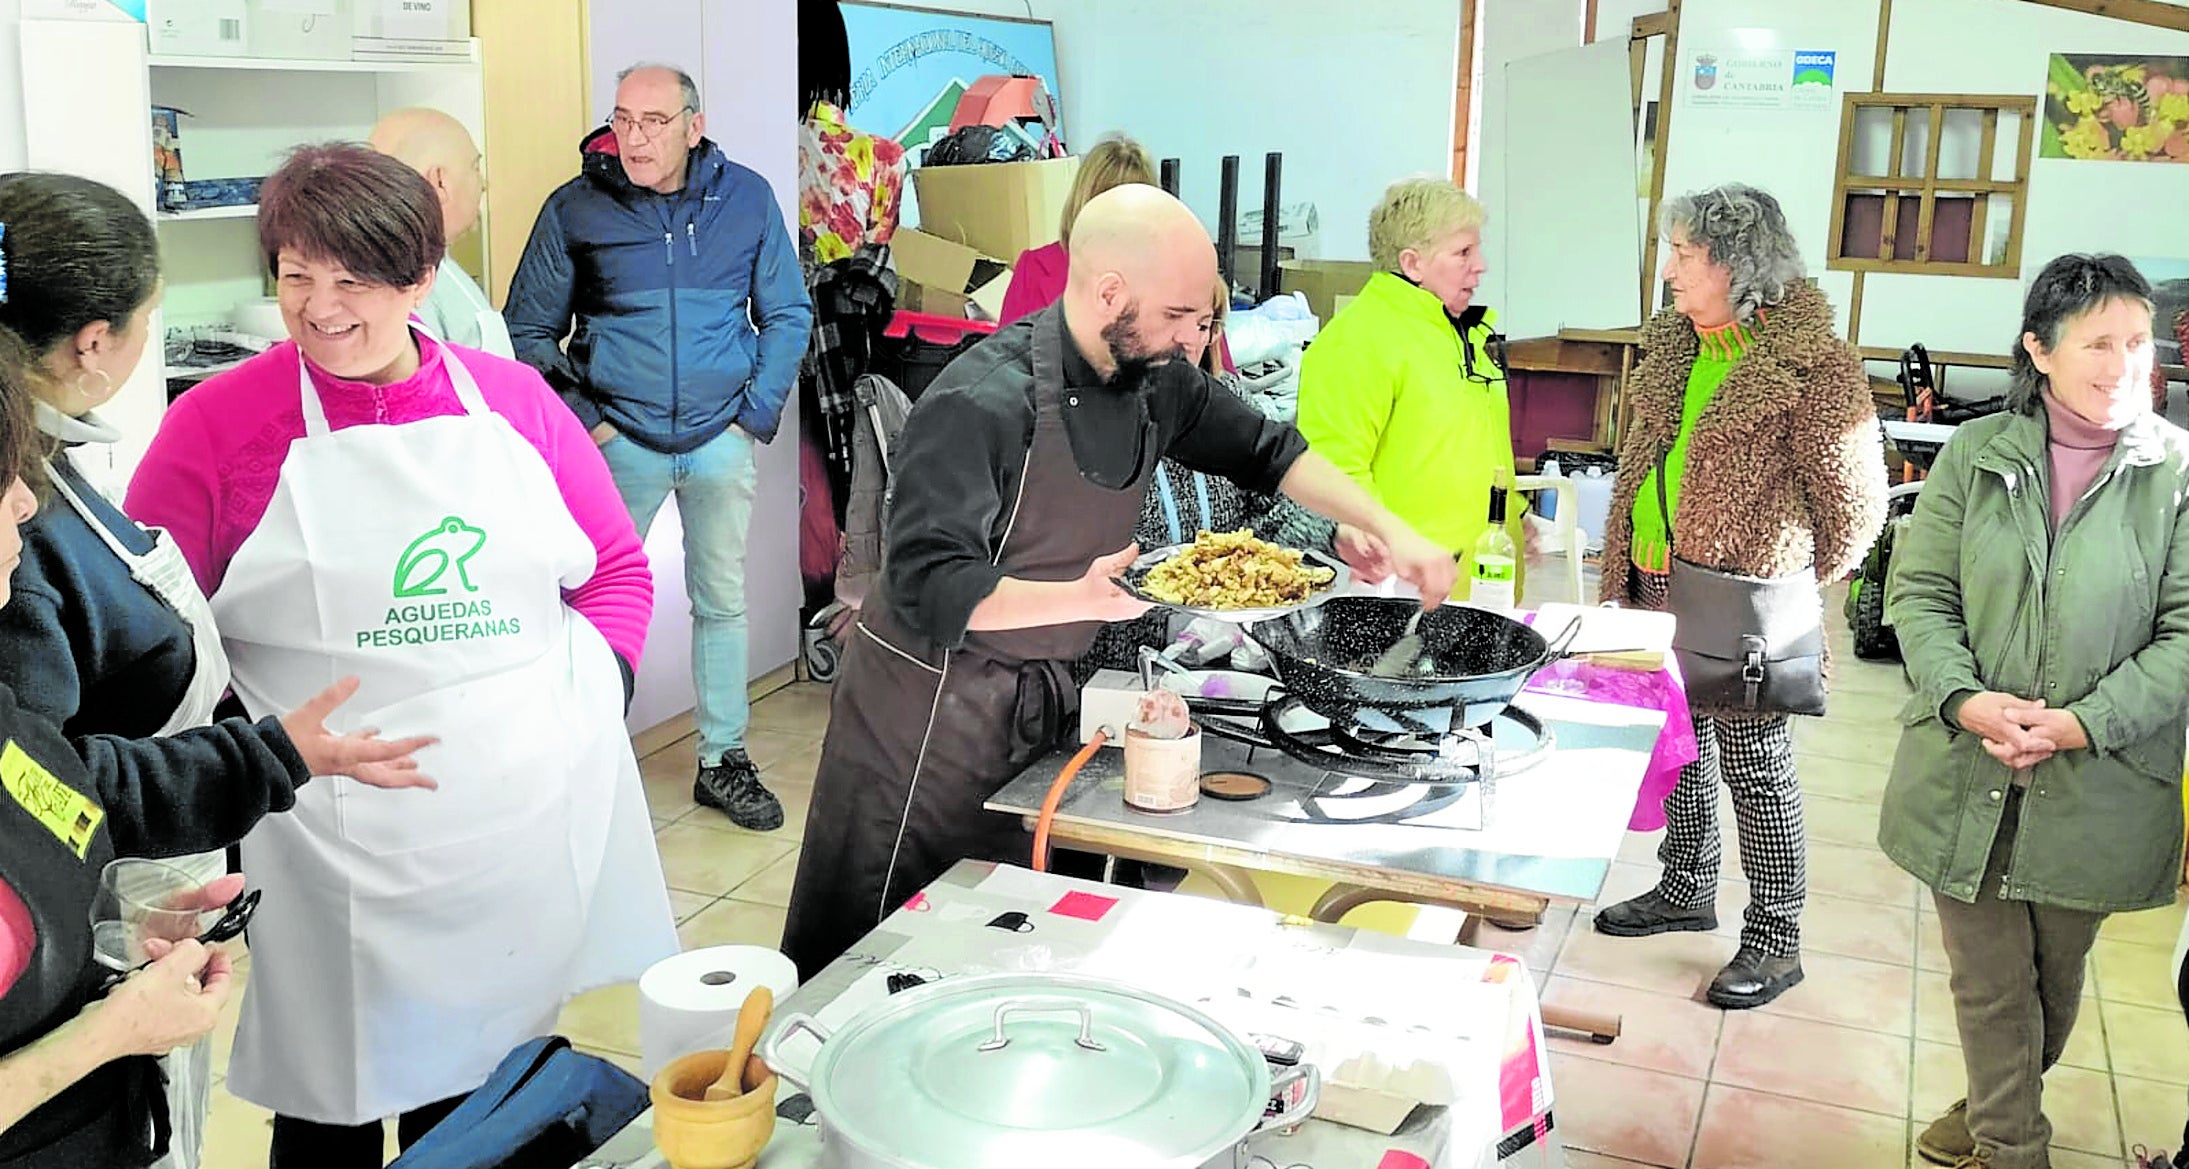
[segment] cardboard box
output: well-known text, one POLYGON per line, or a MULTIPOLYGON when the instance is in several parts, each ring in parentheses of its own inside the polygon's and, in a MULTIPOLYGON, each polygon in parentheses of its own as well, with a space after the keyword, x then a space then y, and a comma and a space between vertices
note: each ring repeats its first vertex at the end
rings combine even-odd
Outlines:
POLYGON ((249 14, 247 42, 250 57, 293 60, 349 60, 354 30, 352 0, 320 0, 313 11, 298 11, 296 0, 246 0, 249 14))
POLYGON ((1074 157, 1027 162, 920 167, 912 172, 922 232, 1013 262, 1023 251, 1057 241, 1057 225, 1080 161, 1074 157))
POLYGON ((149 50, 154 55, 240 57, 247 53, 248 12, 245 0, 147 0, 145 11, 149 50))
POLYGON ((1011 272, 1007 264, 976 250, 921 231, 900 228, 891 238, 891 253, 900 279, 899 308, 948 316, 973 316, 966 311, 968 304, 977 306, 986 319, 998 319, 1011 272))
POLYGON ((367 5, 356 21, 355 33, 360 39, 379 40, 468 41, 471 35, 471 0, 375 0, 367 5))
POLYGON ((1356 296, 1377 268, 1372 262, 1364 260, 1289 260, 1280 264, 1280 292, 1300 291, 1306 295, 1310 308, 1326 325, 1334 314, 1338 296, 1356 296))

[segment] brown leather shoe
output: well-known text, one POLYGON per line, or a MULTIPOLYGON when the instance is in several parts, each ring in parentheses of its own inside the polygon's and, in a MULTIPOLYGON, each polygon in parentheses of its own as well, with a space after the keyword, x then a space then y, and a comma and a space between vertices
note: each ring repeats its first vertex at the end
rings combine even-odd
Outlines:
POLYGON ((1599 910, 1592 921, 1597 932, 1619 937, 1639 937, 1679 931, 1707 932, 1718 928, 1714 908, 1707 907, 1697 910, 1678 908, 1655 889, 1641 895, 1599 910))
POLYGON ((1923 1159, 1937 1165, 1950 1166, 1976 1153, 1975 1141, 1968 1127, 1966 1114, 1967 1100, 1955 1102, 1944 1114, 1934 1120, 1917 1138, 1916 1150, 1923 1159))
POLYGON ((1746 1009, 1768 1004, 1804 978, 1798 955, 1779 957, 1769 956, 1744 945, 1710 985, 1706 997, 1711 1004, 1724 1009, 1746 1009))

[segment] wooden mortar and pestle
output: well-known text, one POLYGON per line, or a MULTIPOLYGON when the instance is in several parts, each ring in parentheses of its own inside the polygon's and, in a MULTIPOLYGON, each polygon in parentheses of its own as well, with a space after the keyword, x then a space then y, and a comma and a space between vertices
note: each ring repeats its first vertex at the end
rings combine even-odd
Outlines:
POLYGON ((739 1013, 731 1050, 711 1049, 685 1055, 663 1068, 650 1086, 655 1144, 674 1169, 750 1169, 771 1137, 775 1124, 776 1075, 752 1053, 772 1013, 773 993, 763 985, 750 992, 739 1013))

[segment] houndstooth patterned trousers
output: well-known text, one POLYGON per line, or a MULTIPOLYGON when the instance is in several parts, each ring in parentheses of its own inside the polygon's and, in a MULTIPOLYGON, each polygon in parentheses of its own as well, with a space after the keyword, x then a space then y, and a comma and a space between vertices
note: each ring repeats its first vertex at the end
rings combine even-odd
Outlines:
MULTIPOLYGON (((1752 889, 1740 937, 1742 945, 1772 956, 1792 956, 1799 951, 1799 918, 1806 892, 1805 834, 1788 717, 1721 718, 1698 713, 1692 717, 1700 754, 1683 768, 1678 783, 1665 800, 1666 834, 1657 851, 1664 868, 1658 891, 1680 909, 1701 909, 1714 904, 1722 858, 1716 790, 1721 780, 1730 791, 1734 805, 1741 865, 1752 889)), ((1632 597, 1637 607, 1663 609, 1667 577, 1636 570, 1632 597)))

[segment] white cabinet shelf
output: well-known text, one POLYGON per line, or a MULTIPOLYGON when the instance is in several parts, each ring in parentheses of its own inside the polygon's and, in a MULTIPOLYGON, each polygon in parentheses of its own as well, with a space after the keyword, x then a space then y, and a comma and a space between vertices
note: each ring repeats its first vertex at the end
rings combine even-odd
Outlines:
POLYGON ((221 206, 177 212, 160 212, 156 218, 162 223, 172 223, 254 218, 259 214, 257 204, 247 205, 221 206))
POLYGON ((245 57, 151 55, 147 61, 152 68, 175 68, 322 73, 417 73, 462 72, 477 69, 478 50, 474 41, 470 58, 426 61, 287 59, 245 57))

